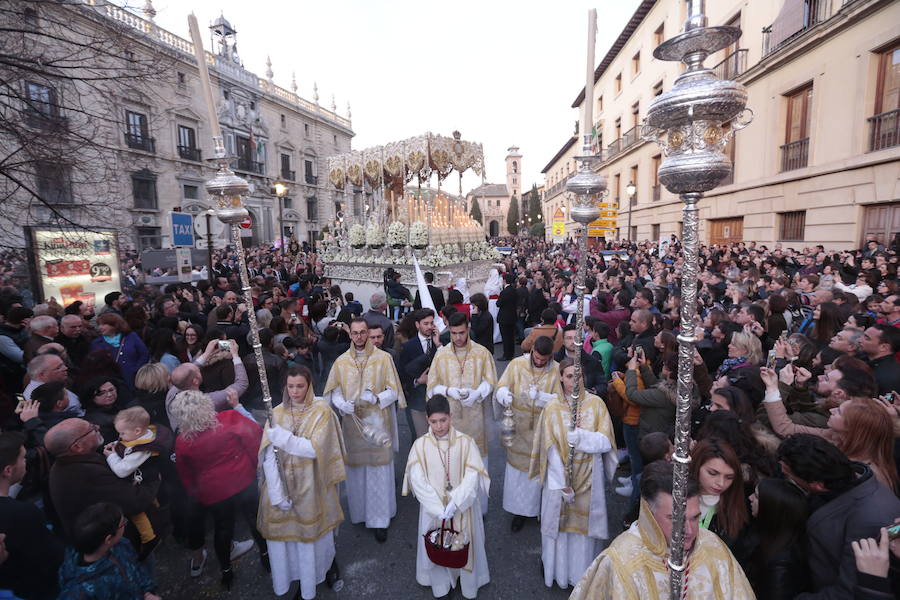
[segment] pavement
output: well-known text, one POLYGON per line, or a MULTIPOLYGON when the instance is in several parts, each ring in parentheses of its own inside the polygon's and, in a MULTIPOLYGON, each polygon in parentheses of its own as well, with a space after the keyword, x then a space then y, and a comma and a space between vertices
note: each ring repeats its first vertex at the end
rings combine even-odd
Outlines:
MULTIPOLYGON (((400 416, 400 453, 394 457, 398 511, 388 531, 388 540, 382 544, 375 541, 373 534, 362 525, 353 525, 346 521, 337 529, 336 550, 344 587, 337 593, 323 584, 318 587, 317 600, 389 599, 396 600, 427 600, 433 598, 431 589, 418 585, 415 579, 415 561, 419 505, 414 498, 399 495, 410 444, 410 436, 405 417, 400 416)), ((502 510, 502 492, 505 455, 498 434, 498 422, 491 422, 489 436, 489 469, 491 484, 488 512, 485 516, 486 548, 492 582, 479 590, 478 598, 484 600, 567 599, 572 590, 544 586, 540 559, 541 545, 539 523, 530 518, 523 529, 515 534, 510 531, 511 516, 502 510)), ((188 599, 291 599, 297 591, 296 583, 286 596, 275 596, 270 577, 261 567, 256 548, 235 562, 235 577, 232 589, 226 593, 219 584, 219 570, 213 554, 211 526, 207 538, 208 561, 202 576, 195 579, 188 576, 189 553, 170 538, 154 552, 155 572, 163 600, 188 599)), ((611 533, 617 535, 628 500, 615 494, 610 486, 607 498, 611 533)), ((246 524, 238 522, 235 539, 248 539, 246 524)), ((498 377, 509 363, 497 362, 498 377)), ((348 516, 346 498, 342 496, 344 512, 348 516)), ((462 599, 458 589, 452 598, 462 599)))

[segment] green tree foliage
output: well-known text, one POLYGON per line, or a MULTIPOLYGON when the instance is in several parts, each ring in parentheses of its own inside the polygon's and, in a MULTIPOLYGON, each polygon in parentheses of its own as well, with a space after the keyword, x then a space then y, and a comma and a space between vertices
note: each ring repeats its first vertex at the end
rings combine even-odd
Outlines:
POLYGON ((510 201, 509 209, 507 215, 507 229, 512 236, 518 235, 519 229, 519 200, 514 195, 510 201))
POLYGON ((543 239, 545 236, 545 225, 542 220, 531 225, 529 232, 532 237, 543 239))
POLYGON ((483 225, 483 218, 477 197, 473 199, 473 200, 470 212, 470 216, 479 223, 483 225))

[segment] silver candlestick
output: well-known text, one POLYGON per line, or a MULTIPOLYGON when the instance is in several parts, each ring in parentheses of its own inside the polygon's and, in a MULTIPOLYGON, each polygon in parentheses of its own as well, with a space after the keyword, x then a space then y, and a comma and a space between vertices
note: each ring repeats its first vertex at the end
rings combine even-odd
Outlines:
POLYGON ((743 85, 734 81, 719 79, 702 64, 709 55, 730 45, 740 37, 742 31, 735 27, 707 27, 703 0, 687 0, 687 17, 683 32, 659 45, 652 54, 660 60, 684 62, 688 69, 677 78, 672 88, 652 101, 642 129, 642 137, 660 145, 666 157, 658 172, 660 182, 670 191, 679 195, 684 203, 682 248, 684 265, 682 273, 675 443, 672 536, 668 564, 671 572, 670 593, 673 600, 681 599, 684 593, 683 578, 685 567, 684 529, 689 471, 690 421, 693 390, 693 361, 696 340, 694 333, 698 268, 698 243, 699 213, 697 203, 704 193, 716 187, 732 170, 732 164, 724 152, 725 145, 736 131, 749 125, 753 113, 746 108, 747 92, 743 85))

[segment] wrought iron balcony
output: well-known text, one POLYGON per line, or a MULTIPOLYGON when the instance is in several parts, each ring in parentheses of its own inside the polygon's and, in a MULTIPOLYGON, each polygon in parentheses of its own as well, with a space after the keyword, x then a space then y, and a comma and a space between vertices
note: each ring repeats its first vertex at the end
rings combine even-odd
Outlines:
POLYGON ((641 140, 638 134, 638 128, 639 127, 635 126, 623 134, 622 139, 622 149, 623 151, 629 148, 641 140))
POLYGON ((747 63, 748 49, 739 49, 730 54, 719 63, 712 68, 715 75, 721 80, 733 79, 742 74, 747 68, 747 63))
POLYGON ((126 143, 129 148, 136 149, 152 153, 155 153, 155 139, 141 134, 135 134, 127 132, 125 134, 126 143))
POLYGON ((808 161, 809 137, 803 139, 788 143, 781 146, 782 157, 781 164, 781 172, 807 167, 808 161))
POLYGON ((178 145, 178 151, 179 157, 183 159, 199 162, 201 161, 201 149, 191 146, 186 146, 178 145))
POLYGON ((775 22, 763 29, 763 57, 768 56, 789 43, 800 37, 815 26, 831 17, 832 11, 832 0, 808 0, 803 8, 803 13, 801 25, 788 25, 794 21, 775 22))
POLYGON ((623 150, 622 143, 622 138, 618 138, 607 146, 607 160, 610 160, 618 154, 623 150))
POLYGON ((870 143, 869 147, 870 151, 875 151, 900 145, 900 109, 894 110, 875 115, 867 119, 870 124, 870 143))
POLYGON ((263 163, 252 160, 246 157, 239 157, 236 162, 236 166, 232 167, 238 170, 253 173, 260 174, 264 174, 264 167, 263 163))
POLYGON ((313 185, 318 185, 318 177, 314 175, 310 175, 308 174, 306 175, 305 176, 305 180, 306 184, 313 185))
POLYGON ((68 118, 52 112, 47 112, 35 110, 25 110, 25 121, 27 126, 48 131, 52 131, 64 129, 68 127, 68 118))
POLYGON ((286 169, 281 169, 281 178, 290 181, 295 181, 295 171, 286 169))

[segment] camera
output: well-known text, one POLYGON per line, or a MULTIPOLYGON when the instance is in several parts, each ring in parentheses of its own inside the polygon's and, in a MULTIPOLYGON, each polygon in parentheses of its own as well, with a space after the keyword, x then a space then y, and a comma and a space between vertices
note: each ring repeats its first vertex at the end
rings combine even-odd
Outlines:
POLYGON ((218 342, 218 348, 221 350, 230 350, 231 346, 229 340, 221 340, 219 341, 218 342))

